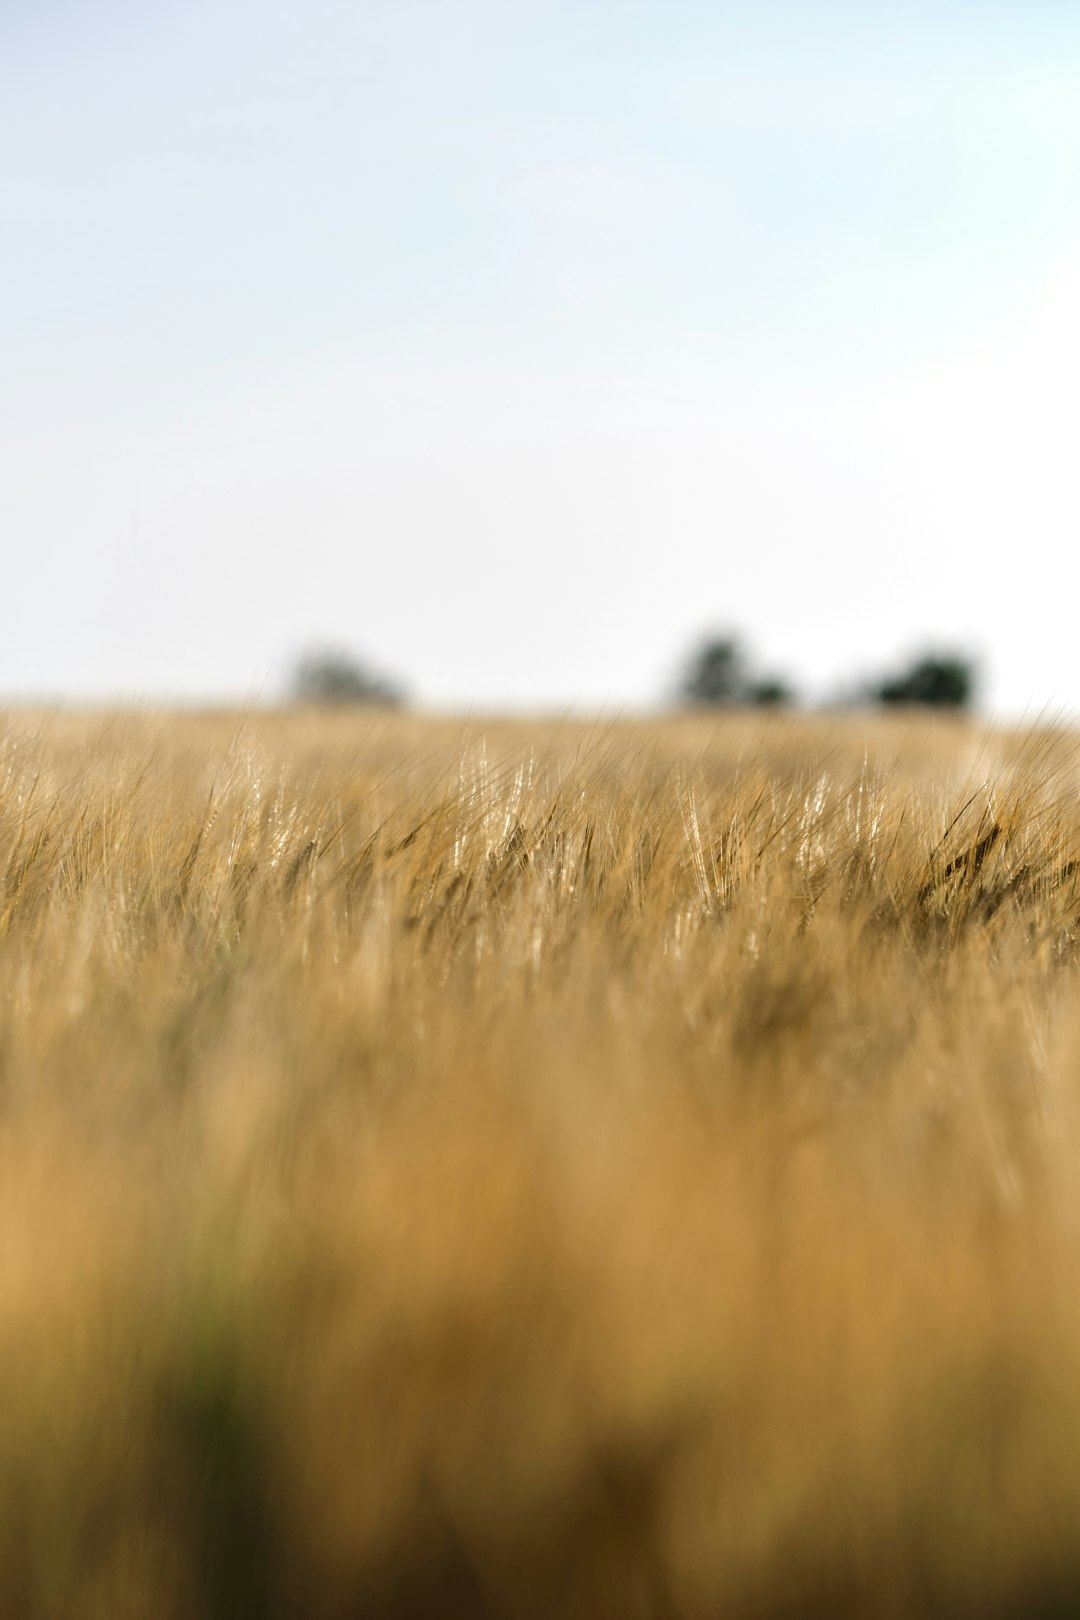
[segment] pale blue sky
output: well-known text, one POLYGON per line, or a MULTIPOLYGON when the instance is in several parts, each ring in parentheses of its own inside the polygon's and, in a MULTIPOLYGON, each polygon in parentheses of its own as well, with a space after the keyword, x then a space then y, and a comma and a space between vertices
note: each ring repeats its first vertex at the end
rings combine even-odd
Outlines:
POLYGON ((1080 8, 1069 0, 713 0, 160 0, 156 5, 15 0, 0 11, 0 517, 8 597, 18 605, 0 645, 0 692, 185 698, 273 696, 294 653, 317 642, 354 647, 436 705, 639 705, 658 699, 699 632, 730 626, 815 696, 935 642, 983 654, 989 703, 1003 712, 1080 707, 1080 655, 1070 602, 1080 518, 1075 449, 1080 343, 1080 8))

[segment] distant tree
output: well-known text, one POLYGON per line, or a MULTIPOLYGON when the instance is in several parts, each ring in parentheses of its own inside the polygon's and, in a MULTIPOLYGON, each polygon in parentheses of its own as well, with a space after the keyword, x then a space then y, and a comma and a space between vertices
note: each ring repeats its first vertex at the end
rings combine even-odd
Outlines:
POLYGON ((746 690, 742 701, 758 706, 781 706, 794 702, 794 693, 787 683, 777 677, 767 677, 752 682, 746 690))
POLYGON ((975 672, 971 662, 960 655, 924 656, 915 661, 906 672, 878 683, 871 688, 871 696, 878 702, 887 706, 912 705, 961 709, 969 706, 975 693, 975 672))
POLYGON ((384 676, 373 671, 346 653, 335 650, 319 650, 305 655, 296 663, 291 682, 291 695, 296 702, 316 704, 363 704, 395 706, 403 700, 400 689, 384 676))
POLYGON ((786 683, 774 676, 752 676, 737 638, 729 636, 708 638, 689 662, 679 687, 679 696, 685 702, 699 706, 723 706, 746 705, 775 706, 791 701, 793 694, 786 683))
POLYGON ((702 705, 716 705, 733 704, 740 700, 744 684, 743 656, 737 642, 731 637, 710 639, 704 643, 688 665, 680 689, 681 696, 690 703, 702 705))

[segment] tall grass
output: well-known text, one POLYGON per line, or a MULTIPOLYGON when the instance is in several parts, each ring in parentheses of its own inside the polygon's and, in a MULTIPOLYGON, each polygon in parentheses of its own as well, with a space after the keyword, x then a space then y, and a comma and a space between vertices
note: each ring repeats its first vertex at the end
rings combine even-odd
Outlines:
POLYGON ((1080 1611, 1080 753, 1069 736, 981 737, 963 723, 743 720, 472 728, 408 717, 87 717, 10 713, 0 724, 0 1616, 62 1620, 133 1617, 633 1617, 1071 1615, 1080 1611))

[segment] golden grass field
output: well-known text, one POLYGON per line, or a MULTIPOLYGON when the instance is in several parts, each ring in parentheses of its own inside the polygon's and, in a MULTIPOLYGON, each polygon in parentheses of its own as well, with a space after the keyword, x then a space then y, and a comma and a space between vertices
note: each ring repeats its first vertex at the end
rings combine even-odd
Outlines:
POLYGON ((10 712, 0 718, 0 1609, 3 1620, 252 1620, 488 1620, 1077 1615, 1080 1595, 1080 738, 982 733, 974 723, 899 716, 486 724, 353 712, 153 717, 10 712))

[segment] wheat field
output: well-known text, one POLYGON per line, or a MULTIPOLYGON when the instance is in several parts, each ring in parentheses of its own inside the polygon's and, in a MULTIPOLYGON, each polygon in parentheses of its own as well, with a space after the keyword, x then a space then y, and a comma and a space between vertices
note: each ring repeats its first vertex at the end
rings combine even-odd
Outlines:
POLYGON ((983 733, 974 722, 901 716, 482 724, 359 711, 232 715, 81 714, 13 711, 0 717, 0 1613, 18 1620, 599 1617, 1066 1616, 1080 1609, 1080 741, 1065 732, 983 733))

